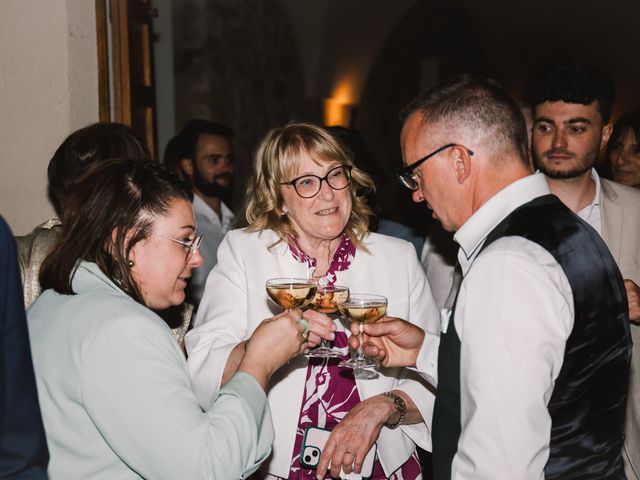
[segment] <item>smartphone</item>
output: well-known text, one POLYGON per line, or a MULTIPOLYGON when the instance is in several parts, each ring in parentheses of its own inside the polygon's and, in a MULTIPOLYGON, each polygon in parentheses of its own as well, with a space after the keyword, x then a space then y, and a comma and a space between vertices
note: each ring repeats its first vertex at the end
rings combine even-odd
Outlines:
MULTIPOLYGON (((322 451, 329 437, 331 432, 327 430, 315 427, 310 427, 305 430, 304 438, 301 450, 300 459, 301 465, 306 468, 315 469, 319 462, 322 451)), ((341 469, 340 478, 346 480, 356 480, 371 476, 373 469, 373 465, 376 453, 376 445, 375 443, 366 455, 360 474, 353 472, 347 475, 341 469)))

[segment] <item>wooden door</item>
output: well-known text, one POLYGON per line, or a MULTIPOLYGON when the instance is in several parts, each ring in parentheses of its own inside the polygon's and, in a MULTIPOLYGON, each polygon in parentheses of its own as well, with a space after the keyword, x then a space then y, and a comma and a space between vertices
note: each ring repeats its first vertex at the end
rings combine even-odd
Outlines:
POLYGON ((155 113, 155 91, 153 69, 152 28, 152 20, 155 15, 151 0, 96 0, 99 67, 100 120, 120 122, 130 126, 141 140, 145 141, 153 157, 157 158, 156 122, 155 113))

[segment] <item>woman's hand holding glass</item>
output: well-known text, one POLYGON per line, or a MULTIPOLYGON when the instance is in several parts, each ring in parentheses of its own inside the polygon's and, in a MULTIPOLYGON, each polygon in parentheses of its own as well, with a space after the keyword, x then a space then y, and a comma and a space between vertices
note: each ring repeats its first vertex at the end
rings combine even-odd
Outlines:
MULTIPOLYGON (((282 308, 290 312, 295 308, 301 308, 307 305, 314 300, 318 286, 313 282, 305 279, 295 278, 275 278, 267 280, 265 287, 268 294, 271 299, 282 308)), ((335 327, 331 319, 325 315, 315 315, 306 313, 297 317, 297 322, 303 329, 303 336, 306 342, 307 347, 315 347, 324 339, 333 340, 335 327)))
POLYGON ((278 369, 294 357, 302 353, 307 347, 307 327, 301 322, 302 312, 298 309, 293 309, 265 320, 258 326, 246 344, 244 356, 238 370, 251 374, 265 389, 271 375, 278 369))
POLYGON ((316 347, 324 341, 333 341, 335 338, 335 333, 336 327, 332 319, 326 315, 310 309, 304 311, 303 318, 308 321, 310 328, 309 335, 307 341, 307 347, 312 348, 316 347))
MULTIPOLYGON (((313 300, 310 304, 310 308, 325 315, 338 313, 341 305, 346 302, 349 296, 349 288, 341 286, 332 286, 320 287, 319 285, 313 300)), ((311 350, 307 352, 307 356, 317 358, 336 358, 342 355, 341 351, 333 349, 322 339, 319 347, 311 350)), ((327 318, 334 322, 331 318, 327 316, 327 318)))

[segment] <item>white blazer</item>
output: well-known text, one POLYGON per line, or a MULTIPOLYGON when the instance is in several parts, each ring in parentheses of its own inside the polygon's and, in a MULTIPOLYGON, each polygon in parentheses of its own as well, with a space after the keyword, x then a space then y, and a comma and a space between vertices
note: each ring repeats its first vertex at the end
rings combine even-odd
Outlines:
MULTIPOLYGON (((208 408, 219 386, 228 355, 236 344, 249 337, 262 320, 278 313, 280 309, 267 299, 265 280, 276 277, 311 277, 307 266, 293 258, 284 241, 268 250, 279 239, 275 232, 250 233, 245 230, 229 231, 219 248, 218 263, 210 273, 195 321, 195 327, 185 339, 188 355, 188 365, 196 395, 203 408, 208 408)), ((403 318, 434 334, 439 334, 439 315, 423 270, 410 243, 392 237, 371 233, 364 240, 369 253, 359 248, 347 271, 336 272, 338 284, 348 286, 351 292, 381 294, 388 298, 388 315, 403 318)), ((433 390, 416 374, 402 369, 380 369, 378 378, 370 380, 356 379, 357 387, 362 400, 397 387, 406 392, 416 404, 425 422, 392 430, 383 428, 377 442, 378 456, 386 474, 390 474, 402 465, 415 450, 415 443, 426 449, 431 449, 430 429, 434 398, 433 390)), ((288 477, 307 368, 307 358, 300 356, 284 367, 272 378, 268 393, 276 434, 271 461, 261 469, 279 477, 288 477)))

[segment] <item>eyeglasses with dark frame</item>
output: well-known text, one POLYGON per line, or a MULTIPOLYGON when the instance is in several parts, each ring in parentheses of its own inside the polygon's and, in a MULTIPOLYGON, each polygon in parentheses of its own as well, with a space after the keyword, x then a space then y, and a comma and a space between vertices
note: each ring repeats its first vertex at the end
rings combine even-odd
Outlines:
MULTIPOLYGON (((459 145, 454 143, 449 143, 439 148, 407 166, 397 171, 396 176, 405 187, 413 191, 417 190, 419 186, 414 170, 430 158, 447 149, 459 145)), ((470 155, 474 155, 474 152, 467 148, 464 147, 470 155)))
POLYGON ((351 172, 352 166, 346 165, 340 165, 328 171, 324 177, 320 177, 316 175, 309 174, 298 177, 286 182, 280 182, 281 185, 289 185, 293 186, 297 194, 303 198, 311 198, 318 194, 324 180, 333 190, 342 190, 348 187, 351 181, 351 172))
POLYGON ((197 235, 192 241, 188 241, 180 240, 169 237, 161 237, 179 244, 188 249, 186 259, 187 263, 190 260, 199 248, 204 235, 197 235))

